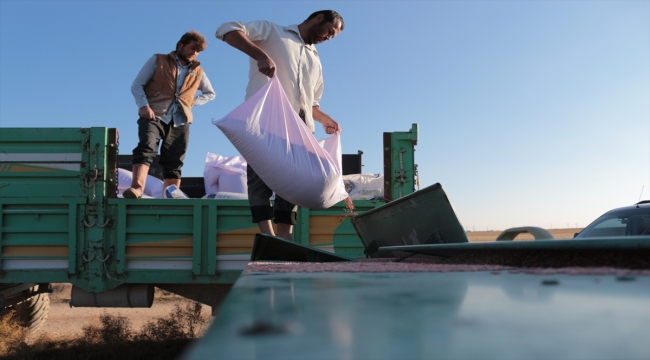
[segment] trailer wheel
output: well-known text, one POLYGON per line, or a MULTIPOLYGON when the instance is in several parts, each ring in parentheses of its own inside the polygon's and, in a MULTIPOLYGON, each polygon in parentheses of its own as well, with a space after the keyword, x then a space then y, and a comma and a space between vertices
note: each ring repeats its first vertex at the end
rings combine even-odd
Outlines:
POLYGON ((33 333, 42 325, 49 315, 50 307, 50 299, 48 293, 39 293, 13 307, 18 320, 21 325, 27 329, 27 333, 33 333))

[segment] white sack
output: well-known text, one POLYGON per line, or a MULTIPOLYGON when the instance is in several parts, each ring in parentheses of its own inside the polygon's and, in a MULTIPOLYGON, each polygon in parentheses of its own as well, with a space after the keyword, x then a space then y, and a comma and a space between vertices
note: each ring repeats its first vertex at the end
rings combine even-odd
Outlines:
POLYGON ((207 153, 203 175, 206 194, 223 192, 234 193, 247 194, 247 180, 246 169, 247 161, 241 156, 224 157, 220 155, 212 153, 207 153))
POLYGON ((189 199, 189 197, 175 185, 171 185, 166 188, 165 189, 163 193, 163 198, 168 199, 189 199))
POLYGON ((351 200, 368 200, 382 198, 384 190, 383 176, 378 174, 352 174, 350 175, 344 175, 343 180, 345 188, 351 200))
MULTIPOLYGON (((151 175, 147 175, 145 186, 143 194, 143 198, 147 197, 148 198, 163 198, 163 181, 151 175)), ((118 195, 122 193, 125 190, 131 187, 132 181, 133 176, 131 171, 120 168, 118 168, 118 195)))
POLYGON ((204 199, 218 199, 239 200, 247 200, 248 198, 247 194, 238 193, 226 192, 217 192, 219 193, 213 193, 207 194, 201 198, 204 199))
POLYGON ((290 202, 303 207, 314 209, 328 208, 348 197, 342 182, 342 154, 339 134, 333 134, 320 145, 311 132, 291 106, 276 75, 264 87, 225 117, 212 123, 219 127, 265 183, 277 194, 290 202))
POLYGON ((223 174, 219 177, 218 186, 218 192, 227 192, 234 193, 247 194, 247 174, 223 174))

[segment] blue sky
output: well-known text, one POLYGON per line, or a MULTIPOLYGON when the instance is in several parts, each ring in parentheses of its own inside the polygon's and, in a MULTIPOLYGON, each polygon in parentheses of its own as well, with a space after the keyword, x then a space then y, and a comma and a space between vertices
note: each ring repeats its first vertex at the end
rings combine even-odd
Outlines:
MULTIPOLYGON (((631 1, 231 1, 0 1, 0 132, 2 127, 117 127, 120 132, 120 153, 130 153, 137 141, 137 110, 129 86, 150 55, 170 52, 184 31, 196 29, 208 38, 208 49, 198 56, 217 93, 217 99, 196 109, 184 176, 201 176, 207 151, 227 156, 238 155, 234 148, 210 120, 223 117, 243 101, 249 65, 246 56, 213 37, 216 28, 225 21, 263 19, 286 25, 302 22, 313 10, 335 9, 345 18, 346 28, 337 38, 318 46, 324 71, 325 91, 320 107, 341 123, 344 154, 362 150, 365 173, 382 172, 382 132, 409 130, 412 123, 419 123, 420 134, 416 154, 422 187, 438 182, 443 185, 463 225, 470 230, 492 230, 527 225, 549 228, 584 226, 608 209, 650 198, 650 1, 631 1)), ((318 128, 317 138, 325 134, 318 128)))

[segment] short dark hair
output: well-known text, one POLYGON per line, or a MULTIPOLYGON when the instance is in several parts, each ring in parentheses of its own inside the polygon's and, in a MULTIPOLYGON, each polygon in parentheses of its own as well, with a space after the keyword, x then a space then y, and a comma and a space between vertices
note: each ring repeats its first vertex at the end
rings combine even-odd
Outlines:
POLYGON ((206 40, 202 34, 194 30, 190 30, 183 35, 177 43, 176 48, 178 51, 179 45, 186 45, 194 42, 198 45, 200 49, 199 51, 203 51, 207 48, 207 44, 206 40))
POLYGON ((331 10, 322 10, 312 13, 305 21, 311 20, 320 14, 324 14, 324 19, 322 23, 332 22, 332 23, 337 19, 339 19, 341 23, 341 32, 344 28, 344 21, 341 15, 335 11, 331 10))

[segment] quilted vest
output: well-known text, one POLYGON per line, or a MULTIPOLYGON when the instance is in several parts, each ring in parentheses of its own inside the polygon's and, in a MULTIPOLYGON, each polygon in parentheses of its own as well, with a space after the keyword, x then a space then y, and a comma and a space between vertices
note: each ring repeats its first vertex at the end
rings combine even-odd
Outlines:
MULTIPOLYGON (((156 116, 161 117, 166 114, 176 97, 176 78, 178 72, 176 58, 176 52, 174 51, 168 54, 156 54, 156 68, 153 76, 144 87, 144 89, 149 105, 154 112, 156 116)), ((190 67, 186 77, 178 95, 178 100, 187 119, 188 123, 192 123, 193 119, 191 109, 193 105, 194 96, 201 82, 203 71, 199 62, 195 60, 190 67)))

